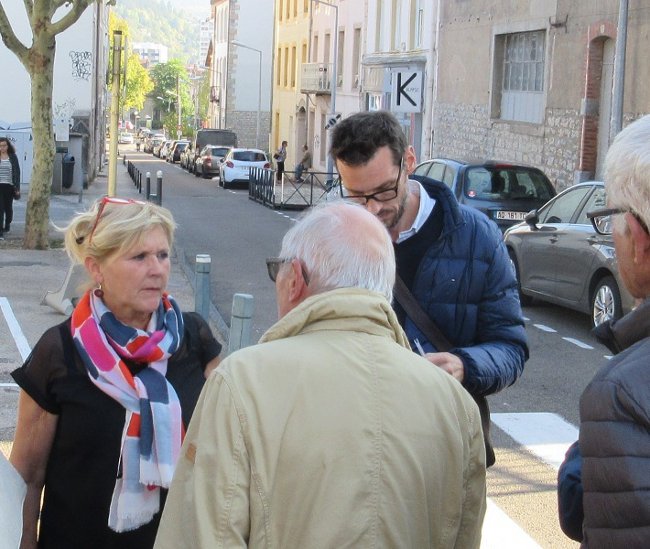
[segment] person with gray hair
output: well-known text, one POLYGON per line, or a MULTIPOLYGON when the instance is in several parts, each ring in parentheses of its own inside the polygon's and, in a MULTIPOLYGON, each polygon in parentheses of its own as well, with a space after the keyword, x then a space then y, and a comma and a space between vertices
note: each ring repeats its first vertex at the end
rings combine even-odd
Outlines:
POLYGON ((230 354, 207 382, 188 430, 155 545, 159 549, 263 546, 268 547, 327 547, 478 548, 485 509, 485 459, 479 409, 455 379, 412 352, 390 304, 396 264, 390 238, 382 224, 362 207, 336 201, 313 209, 289 230, 283 239, 280 257, 267 259, 268 274, 275 284, 279 319, 262 337, 259 344, 230 354))
POLYGON ((640 303, 633 311, 617 321, 610 321, 595 328, 594 333, 616 355, 599 370, 580 398, 580 429, 578 442, 571 447, 559 473, 558 486, 560 522, 566 534, 582 543, 582 547, 607 547, 644 548, 650 544, 650 235, 650 116, 645 116, 631 124, 618 134, 608 152, 605 161, 605 185, 608 207, 588 213, 597 233, 613 235, 620 275, 625 286, 640 303))

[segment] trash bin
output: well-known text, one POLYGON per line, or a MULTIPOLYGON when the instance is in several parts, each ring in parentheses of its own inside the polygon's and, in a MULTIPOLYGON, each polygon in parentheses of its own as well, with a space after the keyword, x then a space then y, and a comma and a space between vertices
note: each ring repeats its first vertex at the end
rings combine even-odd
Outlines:
POLYGON ((66 153, 63 157, 62 162, 62 187, 68 189, 72 187, 73 181, 74 168, 75 160, 74 156, 66 153))

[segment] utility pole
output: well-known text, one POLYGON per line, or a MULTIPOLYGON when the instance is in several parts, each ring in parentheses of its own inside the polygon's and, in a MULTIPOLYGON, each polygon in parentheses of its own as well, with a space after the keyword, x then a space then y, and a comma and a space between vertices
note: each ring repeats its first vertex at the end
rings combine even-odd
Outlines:
POLYGON ((180 139, 182 132, 182 121, 181 112, 180 89, 180 75, 177 75, 176 80, 176 90, 177 112, 177 139, 180 139))
POLYGON ((108 196, 115 196, 116 192, 116 178, 117 160, 118 138, 118 124, 120 97, 120 88, 122 40, 122 32, 116 29, 113 33, 112 64, 111 108, 110 127, 109 131, 110 137, 109 156, 108 175, 108 187, 107 192, 108 196))

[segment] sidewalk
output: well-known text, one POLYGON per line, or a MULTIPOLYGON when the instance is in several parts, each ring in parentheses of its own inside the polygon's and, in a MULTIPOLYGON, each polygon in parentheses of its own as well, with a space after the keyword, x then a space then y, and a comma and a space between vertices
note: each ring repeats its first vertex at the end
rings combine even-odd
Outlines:
MULTIPOLYGON (((13 439, 18 390, 14 387, 6 386, 14 381, 9 375, 12 370, 21 365, 26 355, 46 329, 63 321, 65 316, 41 303, 46 291, 57 291, 63 284, 70 262, 62 247, 45 250, 22 250, 22 244, 25 226, 25 212, 29 189, 25 184, 22 189, 22 198, 14 203, 14 219, 9 233, 5 233, 5 240, 0 242, 0 450, 8 455, 9 444, 13 439)), ((86 209, 98 198, 107 193, 107 175, 104 171, 83 193, 80 203, 80 195, 52 195, 50 202, 50 240, 62 246, 62 234, 52 225, 65 226, 75 213, 86 209)), ((178 254, 172 252, 172 264, 168 290, 179 303, 181 309, 187 311, 194 310, 194 295, 193 288, 185 273, 191 275, 193 267, 180 264, 178 254)), ((132 182, 120 157, 117 169, 117 196, 143 199, 132 182)), ((224 345, 224 338, 217 323, 210 321, 214 335, 224 345)))

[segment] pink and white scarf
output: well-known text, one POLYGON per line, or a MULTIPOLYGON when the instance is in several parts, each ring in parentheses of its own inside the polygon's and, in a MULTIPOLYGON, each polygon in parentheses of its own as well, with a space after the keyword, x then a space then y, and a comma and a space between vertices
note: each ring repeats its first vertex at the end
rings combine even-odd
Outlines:
POLYGON ((72 335, 77 349, 86 367, 91 381, 101 390, 122 405, 126 411, 126 419, 122 435, 120 461, 109 514, 108 526, 118 532, 133 530, 149 522, 160 508, 160 487, 169 487, 179 455, 184 433, 180 404, 177 394, 166 378, 167 360, 180 346, 183 334, 183 321, 181 312, 171 296, 164 294, 158 309, 153 315, 147 331, 122 324, 93 292, 89 290, 81 299, 72 314, 72 335), (139 363, 148 363, 148 367, 133 376, 122 358, 139 363))

